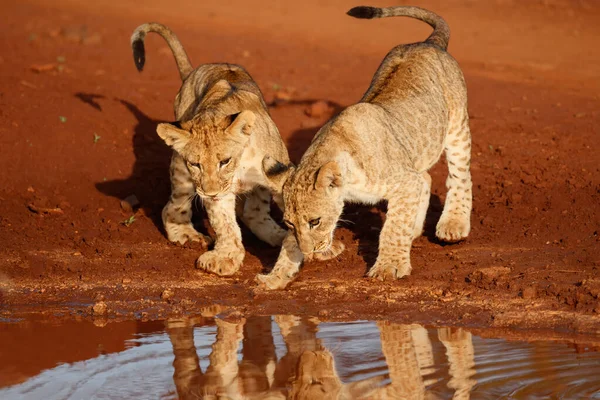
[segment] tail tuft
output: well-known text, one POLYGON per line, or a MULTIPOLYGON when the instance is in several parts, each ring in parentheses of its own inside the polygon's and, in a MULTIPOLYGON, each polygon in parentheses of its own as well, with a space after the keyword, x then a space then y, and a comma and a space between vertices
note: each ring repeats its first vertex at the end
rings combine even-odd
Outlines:
POLYGON ((147 33, 152 32, 158 33, 167 43, 173 53, 182 80, 185 80, 193 70, 192 66, 188 57, 180 42, 174 33, 167 27, 161 24, 152 22, 139 25, 134 31, 130 40, 133 52, 134 61, 138 71, 142 71, 145 64, 145 53, 144 40, 147 33))
POLYGON ((358 6, 351 9, 347 12, 347 15, 357 18, 364 19, 369 19, 381 17, 382 11, 380 8, 367 6, 358 6))
POLYGON ((137 69, 141 72, 145 64, 145 48, 143 38, 133 40, 132 46, 134 61, 137 69))
POLYGON ((445 20, 436 14, 428 10, 422 8, 411 6, 400 6, 381 8, 365 6, 361 6, 353 8, 346 13, 355 18, 367 19, 387 17, 400 16, 414 18, 425 22, 435 29, 424 42, 438 47, 443 50, 447 49, 450 36, 450 30, 445 20))

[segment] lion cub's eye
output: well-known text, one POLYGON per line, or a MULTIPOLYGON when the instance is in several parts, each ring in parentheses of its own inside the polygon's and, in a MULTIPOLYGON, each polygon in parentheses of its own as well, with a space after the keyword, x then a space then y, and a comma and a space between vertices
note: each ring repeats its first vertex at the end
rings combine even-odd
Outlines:
POLYGON ((200 170, 202 169, 202 165, 199 163, 194 163, 188 162, 188 168, 191 168, 200 170))
POLYGON ((231 158, 227 158, 222 160, 219 162, 219 165, 221 168, 229 164, 231 160, 231 158))
POLYGON ((311 229, 316 227, 320 224, 321 220, 321 218, 317 218, 313 219, 310 219, 312 220, 308 221, 309 226, 311 229))
POLYGON ((288 220, 285 220, 283 221, 285 225, 289 228, 293 230, 294 228, 295 230, 295 226, 288 220))

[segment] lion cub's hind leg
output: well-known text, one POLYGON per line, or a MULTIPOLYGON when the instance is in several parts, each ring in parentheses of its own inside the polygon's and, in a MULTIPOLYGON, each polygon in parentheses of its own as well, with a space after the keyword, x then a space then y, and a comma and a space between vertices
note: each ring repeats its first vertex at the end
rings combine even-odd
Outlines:
POLYGON ((192 201, 195 195, 195 188, 188 170, 184 164, 183 160, 178 154, 174 154, 171 161, 170 171, 171 187, 171 195, 169 200, 162 211, 162 218, 165 230, 170 241, 183 244, 189 241, 199 241, 207 245, 212 242, 211 238, 196 231, 191 222, 192 214, 192 201))
POLYGON ((430 175, 426 171, 422 175, 424 179, 422 183, 416 220, 415 224, 415 228, 413 234, 414 238, 420 237, 423 233, 426 216, 429 205, 431 190, 431 184, 432 180, 430 175))
POLYGON ((465 331, 461 328, 456 329, 446 328, 440 328, 438 331, 438 337, 445 347, 448 360, 450 380, 447 384, 448 388, 456 389, 452 399, 468 399, 472 388, 478 383, 473 377, 475 374, 475 369, 474 348, 471 333, 465 331))
POLYGON ((280 246, 286 235, 286 230, 282 229, 273 219, 269 213, 271 196, 268 189, 261 187, 255 187, 251 193, 247 197, 240 216, 245 225, 261 240, 273 246, 280 246))
POLYGON ((468 123, 468 115, 465 108, 458 123, 452 124, 445 140, 445 151, 449 172, 446 184, 448 190, 442 214, 436 229, 436 235, 439 239, 449 242, 455 242, 467 237, 470 231, 470 219, 472 207, 472 184, 470 171, 471 151, 471 136, 468 123))

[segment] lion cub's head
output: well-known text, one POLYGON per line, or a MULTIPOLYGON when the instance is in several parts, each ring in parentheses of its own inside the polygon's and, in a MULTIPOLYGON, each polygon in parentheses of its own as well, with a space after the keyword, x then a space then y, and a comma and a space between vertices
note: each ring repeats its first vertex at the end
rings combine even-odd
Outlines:
POLYGON ((255 120, 255 115, 252 111, 246 110, 233 115, 205 114, 180 124, 160 123, 157 128, 158 135, 174 150, 182 156, 190 173, 198 194, 203 197, 216 198, 229 192, 233 184, 234 175, 251 134, 251 129, 255 120))
POLYGON ((308 256, 314 253, 320 253, 327 252, 331 247, 334 232, 343 209, 344 203, 342 194, 343 181, 340 162, 331 160, 318 168, 316 174, 310 166, 295 170, 291 168, 275 177, 270 177, 268 169, 263 165, 266 174, 271 180, 272 185, 283 189, 283 193, 285 209, 284 214, 284 222, 294 233, 300 248, 304 255, 308 256))
POLYGON ((293 384, 289 398, 300 400, 322 400, 329 399, 333 400, 358 399, 368 396, 382 383, 383 377, 379 376, 348 384, 343 384, 337 374, 333 356, 328 350, 318 350, 316 351, 305 351, 300 357, 296 379, 293 384))

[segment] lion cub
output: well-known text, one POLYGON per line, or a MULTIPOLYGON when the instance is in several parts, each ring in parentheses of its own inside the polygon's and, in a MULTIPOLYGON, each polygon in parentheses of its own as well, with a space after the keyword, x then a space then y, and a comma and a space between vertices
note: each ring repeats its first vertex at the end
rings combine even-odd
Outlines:
POLYGON ((448 190, 442 215, 437 225, 436 235, 439 239, 450 242, 461 240, 469 234, 472 203, 472 185, 470 171, 471 138, 468 119, 466 86, 459 65, 446 51, 449 38, 449 29, 444 19, 431 12, 417 7, 399 6, 390 8, 356 7, 347 13, 356 18, 377 18, 393 16, 407 16, 427 22, 435 29, 425 42, 397 46, 388 53, 376 73, 369 88, 359 103, 349 107, 319 130, 295 171, 290 170, 274 179, 274 185, 284 185, 285 222, 290 229, 275 267, 269 275, 259 275, 258 280, 269 289, 284 288, 298 272, 304 257, 314 254, 337 255, 344 247, 332 238, 345 202, 374 204, 387 199, 388 207, 386 219, 381 232, 378 259, 367 275, 383 280, 400 278, 411 273, 410 252, 412 241, 422 233, 429 201, 431 180, 427 172, 445 151, 449 172, 446 183, 448 190))
MULTIPOLYGON (((248 73, 240 66, 229 64, 206 64, 193 69, 186 53, 176 36, 165 26, 155 23, 148 23, 137 27, 131 38, 134 60, 139 71, 143 69, 145 61, 144 37, 149 32, 156 32, 166 40, 174 55, 183 83, 175 99, 174 109, 177 122, 158 124, 157 133, 173 150, 170 169, 171 196, 161 215, 169 241, 184 243, 188 240, 210 242, 210 238, 197 232, 191 223, 192 201, 197 194, 201 198, 216 236, 214 249, 203 254, 197 259, 197 267, 224 276, 234 274, 240 267, 245 255, 239 227, 236 220, 236 213, 257 237, 273 246, 280 245, 286 233, 269 215, 271 195, 267 175, 284 172, 290 163, 287 151, 276 126, 270 116, 260 90, 248 73), (278 168, 273 169, 263 165, 263 160, 278 168), (243 193, 247 194, 236 204, 236 198, 243 193)), ((273 197, 281 204, 280 187, 273 197)))

